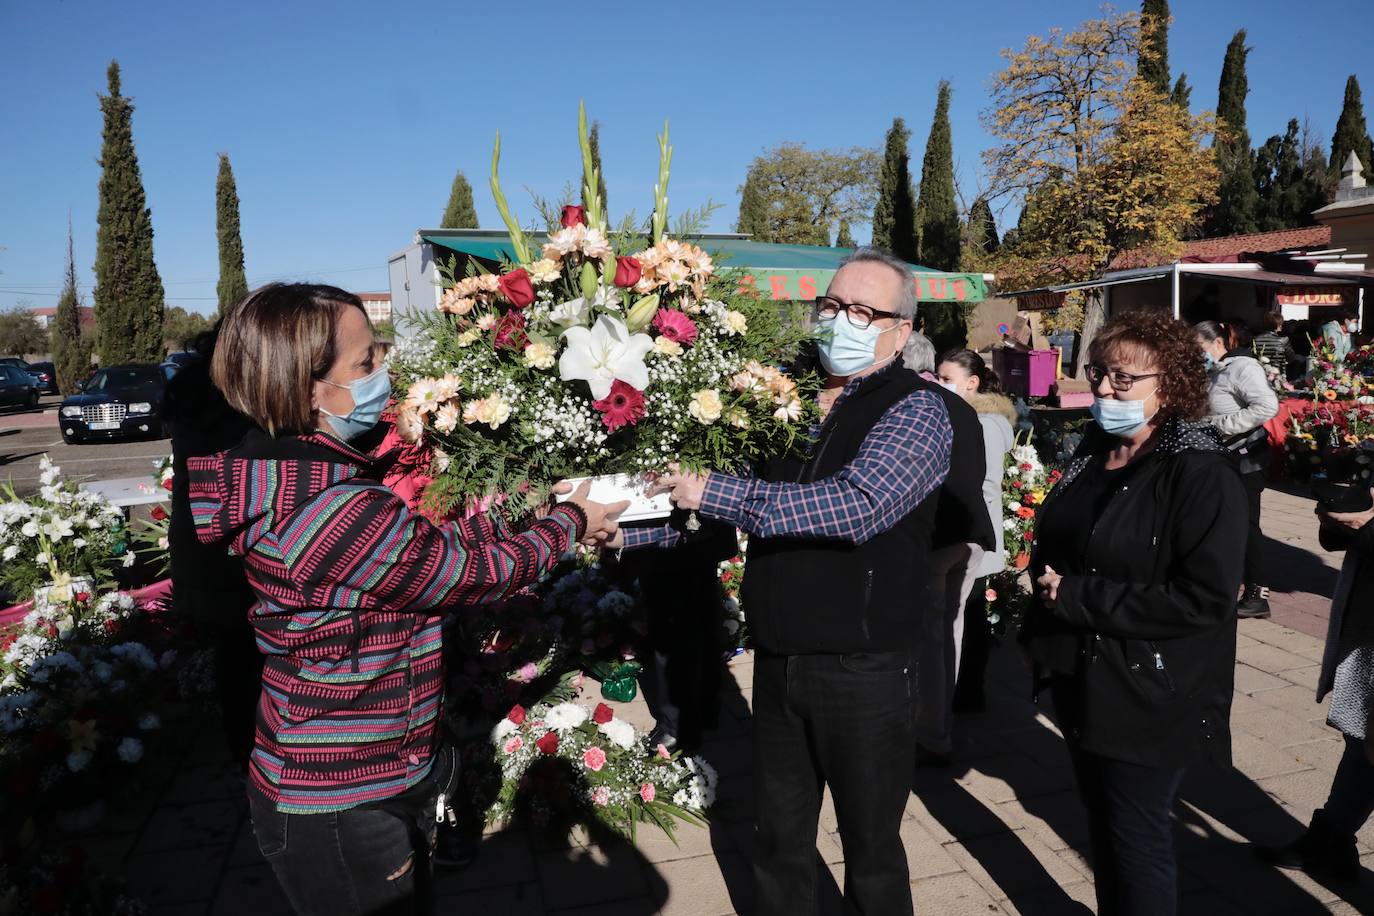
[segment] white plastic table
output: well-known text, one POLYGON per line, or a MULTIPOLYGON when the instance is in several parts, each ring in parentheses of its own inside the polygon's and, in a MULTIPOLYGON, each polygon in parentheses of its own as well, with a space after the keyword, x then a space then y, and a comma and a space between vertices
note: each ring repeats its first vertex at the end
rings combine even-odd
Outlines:
POLYGON ((170 493, 157 483, 156 477, 148 476, 91 481, 81 484, 82 489, 99 494, 116 506, 122 508, 170 501, 170 493))

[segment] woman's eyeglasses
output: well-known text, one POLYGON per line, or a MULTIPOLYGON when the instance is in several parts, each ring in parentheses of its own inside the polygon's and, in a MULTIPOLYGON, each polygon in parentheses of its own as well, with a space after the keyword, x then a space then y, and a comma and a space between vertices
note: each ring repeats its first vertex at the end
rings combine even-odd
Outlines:
POLYGON ((1105 377, 1108 381, 1112 389, 1117 392, 1127 392, 1138 382, 1145 379, 1158 377, 1159 373, 1141 374, 1134 374, 1125 372, 1119 369, 1109 369, 1099 364, 1089 364, 1084 371, 1089 384, 1096 388, 1105 377))
POLYGON ((844 311, 855 328, 860 330, 868 328, 874 320, 885 318, 901 318, 898 313, 880 310, 860 303, 851 303, 847 304, 828 296, 821 296, 814 299, 818 318, 829 320, 836 317, 844 311))

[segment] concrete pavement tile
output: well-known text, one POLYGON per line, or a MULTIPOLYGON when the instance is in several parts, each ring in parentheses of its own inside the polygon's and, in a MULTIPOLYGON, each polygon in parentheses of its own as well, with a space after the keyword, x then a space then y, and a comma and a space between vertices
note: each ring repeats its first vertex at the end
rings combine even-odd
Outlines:
POLYGON ((844 857, 842 840, 838 833, 831 833, 822 829, 818 831, 816 848, 821 860, 828 865, 845 861, 844 857))
POLYGON ((1328 796, 1332 777, 1330 773, 1314 769, 1301 772, 1277 776, 1258 780, 1258 784, 1269 793, 1282 800, 1292 811, 1297 819, 1306 825, 1311 815, 1312 811, 1323 804, 1328 796))
POLYGON ((973 769, 956 778, 957 782, 978 798, 993 805, 1016 798, 1024 798, 1061 792, 1071 777, 1067 769, 1051 771, 1021 754, 1005 754, 979 768, 973 769))
MULTIPOLYGON (((1265 707, 1283 710, 1309 723, 1318 716, 1324 719, 1326 712, 1326 704, 1316 702, 1314 691, 1295 685, 1289 685, 1279 689, 1267 690, 1255 695, 1253 699, 1265 707)), ((1243 712, 1233 706, 1233 717, 1243 712)))
POLYGON ((906 819, 901 826, 901 836, 906 855, 910 877, 914 879, 923 878, 960 871, 960 866, 944 848, 941 842, 928 831, 916 819, 906 819))
POLYGON ((457 869, 443 868, 435 870, 436 895, 449 896, 501 885, 514 885, 536 880, 536 872, 530 838, 523 830, 510 830, 484 837, 478 848, 476 860, 469 866, 457 869))
POLYGON ((1080 797, 1074 789, 1066 791, 1029 800, 1013 799, 998 805, 999 815, 1012 828, 1026 827, 1049 849, 1057 852, 1071 848, 1088 849, 1087 819, 1080 797))
POLYGON ((159 807, 150 819, 136 847, 139 853, 212 846, 220 846, 227 853, 247 804, 234 801, 223 800, 191 804, 159 807))
POLYGON ((668 896, 660 912, 666 916, 724 916, 752 905, 752 877, 749 864, 739 855, 727 854, 718 858, 710 855, 664 863, 659 866, 659 873, 668 884, 668 896))
MULTIPOLYGON (((434 914, 466 914, 475 913, 484 916, 542 916, 546 912, 543 905, 543 894, 537 884, 531 882, 519 884, 509 884, 449 895, 437 889, 434 914)), ((653 913, 651 908, 639 912, 653 913)))
POLYGON ((1333 732, 1330 737, 1306 743, 1292 745, 1286 749, 1294 754, 1299 760, 1315 769, 1321 770, 1333 775, 1344 752, 1344 740, 1342 736, 1333 732))
POLYGON ((1238 648, 1237 660, 1272 674, 1277 674, 1283 671, 1310 666, 1312 661, 1302 656, 1265 643, 1258 643, 1257 645, 1238 648))
POLYGON ((994 897, 1015 897, 1018 892, 1058 886, 1083 880, 1078 870, 1042 844, 1028 830, 1020 829, 999 834, 973 838, 960 842, 947 844, 944 849, 958 865, 994 897))
POLYGON ((1274 746, 1281 747, 1323 739, 1330 736, 1330 729, 1313 725, 1299 717, 1279 709, 1271 709, 1266 711, 1232 716, 1232 733, 1243 733, 1255 736, 1274 746))
POLYGON ((240 916, 245 913, 254 916, 292 916, 293 911, 270 866, 265 864, 227 869, 211 911, 211 916, 240 916))
POLYGON ((538 880, 545 890, 547 898, 566 906, 580 906, 649 895, 651 889, 645 875, 647 862, 628 844, 616 843, 587 848, 579 847, 562 851, 542 853, 535 857, 538 880))
POLYGON ((1324 654, 1324 645, 1316 645, 1307 647, 1297 650, 1296 654, 1309 659, 1314 662, 1320 663, 1324 654))
POLYGON ((981 885, 966 873, 956 872, 912 881, 912 891, 915 910, 919 913, 939 914, 943 916, 995 916, 1008 913, 981 885))
POLYGON ((714 850, 714 843, 729 835, 719 830, 715 835, 710 828, 683 823, 677 827, 674 837, 670 837, 660 829, 651 825, 641 825, 638 830, 636 848, 648 863, 659 863, 710 855, 714 850))
POLYGON ((1237 663, 1235 674, 1235 690, 1239 692, 1252 695, 1262 691, 1286 687, 1291 683, 1281 678, 1244 664, 1237 663))
POLYGON ((1320 671, 1320 665, 1315 664, 1301 668, 1282 671, 1279 676, 1290 682, 1311 690, 1315 694, 1320 671))
POLYGON ((1271 646, 1293 653, 1303 648, 1309 647, 1322 640, 1270 621, 1240 620, 1242 626, 1249 624, 1250 628, 1246 632, 1258 640, 1271 646), (1257 624, 1268 625, 1254 633, 1257 624))

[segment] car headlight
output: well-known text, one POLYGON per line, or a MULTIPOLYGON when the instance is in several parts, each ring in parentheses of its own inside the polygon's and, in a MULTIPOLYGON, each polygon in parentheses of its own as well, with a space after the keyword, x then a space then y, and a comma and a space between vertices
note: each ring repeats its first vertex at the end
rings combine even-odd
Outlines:
POLYGON ((79 418, 82 413, 80 406, 63 406, 60 412, 62 417, 79 418))
POLYGON ((153 406, 148 402, 137 402, 130 404, 128 409, 131 414, 146 414, 151 412, 153 406))

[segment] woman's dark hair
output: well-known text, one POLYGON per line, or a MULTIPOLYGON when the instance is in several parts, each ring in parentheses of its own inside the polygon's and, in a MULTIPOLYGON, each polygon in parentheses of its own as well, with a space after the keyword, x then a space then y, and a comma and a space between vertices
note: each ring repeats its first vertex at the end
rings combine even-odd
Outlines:
MULTIPOLYGON (((1148 309, 1123 313, 1109 320, 1092 340, 1088 354, 1090 362, 1107 368, 1127 362, 1134 362, 1155 372, 1161 413, 1176 415, 1186 420, 1201 419, 1208 411, 1209 380, 1198 350, 1198 336, 1207 337, 1201 326, 1193 328, 1162 310, 1148 309)), ((1219 323, 1205 321, 1202 325, 1215 325, 1219 323)), ((1209 338, 1223 337, 1220 332, 1209 338)))
POLYGON ((1211 320, 1197 323, 1194 329, 1198 337, 1209 343, 1219 339, 1223 341, 1228 351, 1251 346, 1252 339, 1251 332, 1243 325, 1235 322, 1211 320))
POLYGON ((274 436, 304 434, 314 430, 316 418, 311 403, 312 384, 326 375, 336 360, 336 326, 341 310, 352 306, 367 314, 358 296, 328 285, 274 283, 261 287, 233 305, 222 321, 210 365, 212 379, 231 406, 274 436))
POLYGON ((1278 333, 1282 331, 1285 322, 1281 312, 1275 311, 1270 311, 1265 313, 1262 320, 1265 328, 1272 333, 1278 333))
POLYGON ((1001 392, 1000 378, 978 353, 968 349, 951 349, 940 355, 936 363, 936 369, 941 363, 950 362, 962 367, 969 375, 977 378, 979 382, 978 392, 995 394, 1001 392))

